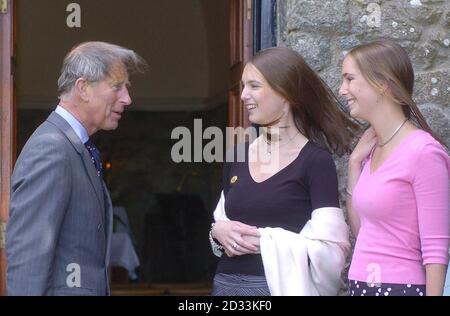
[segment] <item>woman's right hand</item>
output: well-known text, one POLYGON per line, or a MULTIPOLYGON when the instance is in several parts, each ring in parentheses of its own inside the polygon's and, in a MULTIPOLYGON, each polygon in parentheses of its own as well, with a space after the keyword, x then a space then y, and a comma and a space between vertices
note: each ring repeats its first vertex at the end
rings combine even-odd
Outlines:
POLYGON ((350 156, 350 163, 360 165, 369 155, 372 149, 377 142, 377 138, 373 127, 369 127, 363 134, 350 156))
POLYGON ((348 217, 351 229, 355 237, 357 236, 360 228, 360 219, 357 213, 353 210, 352 203, 352 197, 354 189, 359 179, 362 169, 362 164, 365 159, 370 155, 370 153, 376 144, 377 140, 374 128, 370 126, 363 134, 352 153, 349 160, 348 164, 347 185, 346 189, 347 195, 346 204, 348 217))
POLYGON ((255 239, 248 238, 249 235, 255 238, 259 238, 260 234, 257 227, 248 225, 238 221, 217 221, 213 227, 212 232, 212 236, 219 241, 224 248, 227 255, 231 257, 237 255, 254 254, 259 252, 259 248, 251 241, 255 239))

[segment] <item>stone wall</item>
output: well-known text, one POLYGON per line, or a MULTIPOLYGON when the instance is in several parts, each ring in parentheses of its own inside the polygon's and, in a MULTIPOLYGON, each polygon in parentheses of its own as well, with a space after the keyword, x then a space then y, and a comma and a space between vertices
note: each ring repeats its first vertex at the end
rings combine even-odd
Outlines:
MULTIPOLYGON (((382 37, 394 39, 407 50, 412 60, 416 76, 414 98, 433 130, 446 142, 450 144, 450 128, 449 124, 450 108, 450 55, 450 0, 380 0, 376 1, 362 0, 335 0, 329 1, 307 0, 279 0, 278 5, 278 45, 292 47, 304 56, 306 60, 322 77, 330 86, 337 95, 341 80, 341 65, 346 52, 356 45, 382 37)), ((338 162, 341 188, 345 185, 345 171, 344 164, 347 157, 343 157, 338 162)))
MULTIPOLYGON (((327 82, 336 92, 340 83, 342 61, 345 53, 355 45, 382 37, 393 39, 402 45, 410 54, 416 74, 415 99, 422 108, 436 108, 442 112, 441 119, 447 123, 449 113, 450 79, 449 75, 450 67, 449 53, 450 49, 450 0, 385 0, 381 1, 355 0, 338 0, 328 1, 306 0, 280 0, 278 5, 279 21, 278 45, 292 47, 302 54, 309 63, 327 82)), ((436 130, 444 139, 450 140, 450 129, 436 130)), ((440 128, 439 117, 430 117, 430 124, 440 128)))
MULTIPOLYGON (((341 65, 346 52, 356 45, 382 37, 394 39, 407 50, 413 63, 416 76, 414 98, 433 130, 448 144, 450 143, 449 110, 450 82, 450 61, 449 57, 450 47, 450 0, 444 0, 335 0, 329 1, 307 0, 279 0, 278 5, 278 45, 292 47, 304 56, 308 63, 315 69, 337 94, 341 82, 341 65)), ((336 158, 342 201, 344 201, 344 189, 346 182, 346 161, 348 157, 336 158)))
POLYGON ((380 0, 376 1, 362 0, 338 0, 328 1, 306 0, 280 0, 278 6, 278 45, 292 47, 304 56, 307 61, 325 80, 337 94, 340 83, 342 61, 345 53, 355 45, 382 37, 394 39, 407 50, 412 60, 416 75, 414 98, 426 116, 436 133, 448 142, 450 138, 450 129, 448 123, 450 112, 449 106, 450 86, 450 0, 380 0))

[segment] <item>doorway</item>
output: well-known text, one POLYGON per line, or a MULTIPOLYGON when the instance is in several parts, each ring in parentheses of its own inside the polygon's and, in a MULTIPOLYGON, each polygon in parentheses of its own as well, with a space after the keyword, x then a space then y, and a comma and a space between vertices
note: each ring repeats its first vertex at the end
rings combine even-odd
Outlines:
POLYGON ((112 289, 145 288, 147 284, 167 284, 167 289, 178 288, 180 283, 197 288, 199 283, 207 286, 211 283, 216 261, 209 248, 208 233, 212 212, 221 190, 221 163, 175 163, 171 158, 171 147, 177 140, 171 140, 171 131, 181 125, 193 131, 194 120, 201 119, 203 129, 213 125, 225 130, 227 122, 229 77, 229 1, 186 0, 151 1, 131 0, 123 7, 123 2, 110 0, 76 1, 77 7, 68 5, 74 1, 43 0, 38 2, 17 1, 16 79, 17 111, 17 149, 18 153, 37 126, 41 124, 58 103, 56 84, 64 55, 77 43, 92 40, 108 41, 133 49, 149 62, 149 73, 131 77, 132 86, 130 91, 133 103, 115 131, 95 133, 94 140, 102 154, 106 180, 115 209, 114 226, 116 233, 127 233, 127 251, 132 246, 138 260, 133 260, 133 254, 115 260, 111 271, 112 289))
MULTIPOLYGON (((57 103, 56 83, 60 65, 65 54, 76 43, 89 40, 100 40, 112 42, 134 49, 150 63, 150 72, 145 76, 132 78, 133 86, 131 93, 134 102, 117 131, 96 135, 107 168, 106 177, 115 205, 127 215, 131 238, 139 254, 140 264, 146 260, 154 266, 150 269, 140 265, 132 281, 129 272, 113 274, 117 278, 113 285, 113 294, 205 294, 205 283, 184 283, 187 279, 210 283, 215 263, 209 250, 200 267, 193 275, 185 263, 176 269, 189 272, 177 276, 183 283, 169 283, 175 291, 169 291, 166 283, 149 285, 146 281, 151 280, 152 270, 159 259, 155 255, 152 261, 142 256, 145 232, 146 223, 157 224, 157 207, 174 208, 166 201, 168 193, 192 200, 190 205, 204 215, 197 225, 205 227, 205 218, 209 218, 221 188, 216 178, 221 178, 221 166, 210 164, 205 170, 201 164, 180 164, 169 173, 158 173, 169 163, 149 149, 165 138, 167 148, 168 132, 175 126, 190 126, 195 118, 202 118, 203 128, 210 126, 247 126, 239 100, 240 88, 240 74, 245 63, 252 54, 254 0, 174 0, 152 3, 135 0, 128 2, 126 8, 120 7, 124 2, 101 0, 60 1, 44 0, 37 4, 11 0, 6 0, 6 10, 0 13, 0 38, 2 46, 0 62, 2 114, 0 124, 1 134, 1 186, 0 223, 3 227, 8 218, 10 177, 16 156, 31 133, 48 115, 57 103), (74 21, 74 4, 79 9, 81 20, 74 21), (145 166, 159 167, 155 173, 149 172, 145 166), (129 177, 125 186, 120 179, 129 177), (144 207, 136 207, 139 201, 143 201, 144 207)), ((6 294, 5 285, 6 260, 4 246, 0 245, 0 294, 6 294)), ((199 229, 192 239, 199 241, 202 234, 203 245, 195 246, 203 253, 208 227, 199 229)), ((194 253, 189 249, 182 252, 185 261, 194 253)), ((186 239, 177 246, 193 247, 186 239)), ((188 219, 183 218, 184 228, 189 225, 188 219)), ((148 229, 147 235, 159 230, 148 229)), ((115 224, 119 227, 122 223, 118 219, 115 224)), ((169 231, 160 227, 159 232, 169 231)), ((180 236, 186 236, 186 229, 180 236)), ((150 240, 158 243, 158 238, 150 240)))

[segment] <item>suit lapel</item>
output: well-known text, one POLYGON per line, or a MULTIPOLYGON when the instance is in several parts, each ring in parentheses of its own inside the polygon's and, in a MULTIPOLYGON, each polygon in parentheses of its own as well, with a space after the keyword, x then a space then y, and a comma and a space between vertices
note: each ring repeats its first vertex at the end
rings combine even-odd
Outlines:
POLYGON ((54 112, 53 111, 47 119, 47 121, 53 124, 60 129, 72 144, 75 149, 80 156, 83 162, 85 170, 93 187, 101 207, 102 213, 102 218, 104 218, 103 210, 105 209, 105 202, 103 190, 102 188, 103 182, 98 176, 89 154, 87 150, 82 142, 70 125, 61 116, 54 112))
MULTIPOLYGON (((105 226, 106 238, 106 242, 107 248, 106 246, 105 266, 109 268, 110 260, 110 255, 112 238, 113 230, 113 209, 111 199, 105 184, 103 183, 105 198, 106 211, 105 214, 105 226)), ((107 284, 109 284, 109 276, 110 275, 106 274, 106 277, 108 281, 107 284)), ((108 295, 110 295, 110 289, 108 285, 107 290, 108 295)))

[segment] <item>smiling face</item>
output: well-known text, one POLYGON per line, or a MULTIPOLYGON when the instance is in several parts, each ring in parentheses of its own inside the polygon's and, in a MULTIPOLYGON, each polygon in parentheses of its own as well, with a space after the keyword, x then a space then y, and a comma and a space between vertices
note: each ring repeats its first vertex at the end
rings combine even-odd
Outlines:
POLYGON ((90 84, 87 89, 88 100, 84 107, 85 117, 85 126, 90 135, 99 130, 113 130, 117 128, 120 119, 125 107, 131 104, 131 99, 129 95, 128 88, 129 83, 127 70, 122 64, 116 64, 111 72, 110 77, 102 81, 90 84))
POLYGON ((247 64, 244 69, 242 77, 243 89, 241 96, 241 98, 248 112, 250 122, 261 125, 270 125, 278 122, 290 113, 290 108, 286 99, 274 91, 264 77, 258 70, 256 67, 251 64, 247 64))
POLYGON ((367 121, 376 107, 376 103, 382 95, 365 79, 355 61, 351 56, 347 56, 344 60, 342 69, 343 81, 338 93, 345 97, 348 103, 351 117, 362 119, 367 121))

